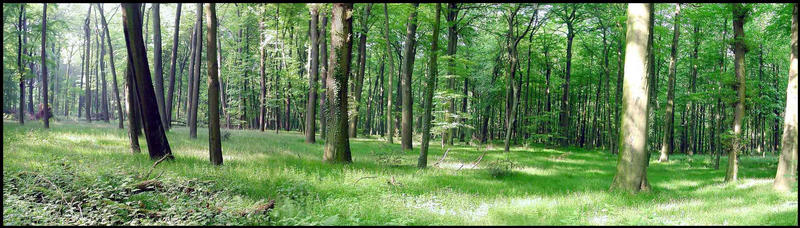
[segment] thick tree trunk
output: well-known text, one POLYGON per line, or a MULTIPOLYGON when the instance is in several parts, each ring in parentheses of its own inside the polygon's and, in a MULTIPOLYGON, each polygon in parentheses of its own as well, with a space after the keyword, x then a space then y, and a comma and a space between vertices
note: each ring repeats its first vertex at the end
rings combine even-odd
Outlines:
POLYGON ((180 27, 180 22, 182 3, 178 3, 176 8, 175 25, 173 37, 173 43, 171 53, 171 62, 170 66, 169 79, 168 90, 166 96, 165 107, 166 123, 164 126, 167 132, 171 127, 173 106, 174 96, 175 82, 176 64, 178 56, 177 53, 179 44, 178 43, 180 27))
POLYGON ((745 61, 745 49, 743 24, 747 13, 739 3, 733 3, 733 11, 734 47, 734 61, 735 73, 737 81, 733 88, 737 91, 737 99, 735 103, 733 126, 734 133, 732 141, 733 148, 729 154, 728 163, 729 163, 725 178, 725 182, 735 182, 738 178, 738 161, 737 157, 743 146, 741 141, 742 133, 742 122, 745 112, 745 61))
POLYGON ((413 68, 415 58, 414 51, 416 44, 417 14, 419 3, 413 3, 413 9, 408 19, 406 36, 404 44, 401 84, 402 86, 402 125, 401 134, 402 150, 412 150, 413 112, 411 88, 413 68))
POLYGON ((674 19, 673 36, 671 48, 670 60, 668 73, 667 98, 664 121, 665 126, 665 130, 660 153, 659 162, 666 162, 674 149, 674 111, 675 83, 677 60, 677 53, 680 30, 680 25, 679 21, 680 15, 680 4, 676 4, 676 10, 673 19, 674 19))
POLYGON ((207 65, 208 80, 207 84, 208 88, 208 112, 209 122, 208 126, 209 134, 209 150, 211 163, 215 165, 221 165, 223 162, 221 147, 220 130, 219 113, 219 89, 217 53, 217 21, 215 3, 205 3, 205 14, 207 22, 207 53, 206 55, 208 64, 207 65))
POLYGON ((348 74, 350 71, 352 35, 352 3, 335 3, 332 10, 331 29, 331 54, 328 60, 331 68, 326 81, 327 86, 326 95, 329 106, 328 113, 328 130, 324 150, 323 161, 337 163, 348 163, 352 162, 348 134, 348 118, 347 114, 348 106, 347 100, 348 82, 348 74))
POLYGON ((647 77, 650 63, 648 57, 652 44, 648 38, 653 26, 653 4, 632 4, 628 4, 625 62, 625 76, 623 84, 623 115, 621 121, 619 158, 617 166, 617 171, 611 185, 612 190, 620 190, 632 192, 648 191, 650 186, 647 180, 646 170, 649 162, 649 154, 646 149, 647 142, 648 102, 647 96, 648 92, 647 77))
MULTIPOLYGON (((455 75, 455 56, 457 49, 458 40, 457 19, 458 13, 457 3, 452 2, 448 4, 446 19, 448 26, 448 42, 446 52, 449 57, 447 61, 447 73, 450 77, 447 81, 447 89, 456 90, 455 85, 455 78, 452 76, 455 75)), ((452 123, 452 117, 455 112, 454 99, 447 99, 447 112, 445 115, 445 123, 452 123)), ((445 131, 444 135, 442 137, 446 144, 451 145, 453 144, 453 137, 456 129, 450 129, 445 131)))
POLYGON ((787 191, 791 189, 791 185, 797 181, 798 171, 797 172, 798 152, 798 114, 797 116, 798 108, 798 36, 798 4, 795 3, 793 9, 791 31, 791 48, 789 72, 788 78, 786 106, 785 111, 783 133, 781 143, 781 152, 775 179, 773 186, 776 190, 787 191))
POLYGON ((133 77, 133 73, 132 69, 133 65, 130 60, 127 63, 125 78, 126 82, 125 86, 127 93, 127 106, 128 114, 128 133, 130 141, 130 148, 132 153, 140 153, 140 147, 138 139, 139 132, 139 105, 136 101, 136 90, 133 77))
POLYGON ((422 143, 420 147, 420 154, 417 165, 418 168, 425 168, 427 165, 427 159, 430 135, 433 92, 437 82, 437 75, 438 71, 437 66, 437 54, 440 19, 441 4, 437 3, 436 5, 435 16, 433 27, 433 34, 430 53, 429 56, 430 56, 428 66, 429 67, 427 84, 425 92, 425 98, 423 106, 424 110, 422 125, 422 143))
POLYGON ((160 121, 155 98, 155 93, 152 84, 147 62, 143 39, 141 35, 141 24, 138 4, 123 3, 123 28, 125 33, 126 43, 128 50, 128 58, 132 60, 133 67, 129 68, 133 70, 136 86, 136 94, 138 94, 148 148, 151 159, 159 159, 165 156, 173 159, 168 141, 160 121))
POLYGON ((317 90, 317 85, 319 65, 318 63, 319 49, 319 34, 317 27, 319 15, 318 16, 319 6, 316 4, 310 7, 311 23, 310 34, 311 44, 309 62, 310 73, 309 76, 309 90, 306 109, 305 130, 305 143, 315 143, 316 120, 317 90))

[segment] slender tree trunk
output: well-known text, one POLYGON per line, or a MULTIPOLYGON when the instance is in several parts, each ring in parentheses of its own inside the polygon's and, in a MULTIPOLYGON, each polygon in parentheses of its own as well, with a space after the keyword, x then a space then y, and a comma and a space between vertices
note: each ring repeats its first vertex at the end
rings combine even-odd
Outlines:
POLYGON ((414 51, 416 44, 417 14, 419 3, 413 3, 413 9, 408 19, 406 36, 404 44, 401 84, 402 86, 402 128, 401 132, 402 150, 412 150, 412 142, 413 110, 411 93, 413 66, 415 58, 414 51))
POLYGON ((305 129, 306 143, 315 143, 316 120, 317 90, 318 65, 319 47, 319 36, 317 27, 319 15, 318 16, 319 6, 316 4, 310 7, 311 23, 310 33, 311 45, 311 53, 309 59, 310 68, 309 83, 309 90, 306 111, 305 129))
MULTIPOLYGON (((326 91, 326 86, 328 67, 328 57, 327 53, 328 49, 326 36, 328 18, 325 11, 322 11, 320 16, 322 19, 322 24, 320 33, 318 35, 318 39, 320 39, 319 46, 320 55, 317 57, 319 62, 321 58, 321 73, 320 71, 321 78, 320 82, 322 90, 326 91)), ((326 93, 322 92, 320 95, 319 105, 320 109, 319 115, 320 121, 320 136, 323 137, 327 134, 327 112, 326 93)))
POLYGON ((139 131, 139 124, 138 120, 139 112, 138 103, 136 103, 136 90, 133 77, 132 64, 130 61, 127 61, 126 73, 125 75, 127 96, 128 124, 128 133, 130 141, 130 148, 132 153, 140 153, 140 147, 138 139, 139 131))
POLYGON ((209 122, 208 126, 209 134, 209 150, 211 163, 215 165, 221 165, 223 162, 221 147, 219 115, 219 88, 217 54, 217 21, 215 3, 205 3, 205 13, 207 24, 207 51, 206 55, 208 64, 208 80, 207 84, 208 88, 208 112, 209 122))
POLYGON ((735 103, 735 107, 733 127, 734 131, 732 142, 733 147, 729 155, 728 163, 729 163, 725 178, 725 182, 735 182, 738 178, 738 154, 742 149, 741 136, 742 138, 742 119, 744 118, 745 110, 744 104, 745 100, 745 49, 743 24, 747 13, 739 3, 734 3, 733 8, 733 12, 734 46, 734 64, 736 77, 737 81, 734 87, 737 92, 737 99, 735 103))
POLYGON ((175 81, 176 63, 178 55, 177 54, 179 44, 178 43, 180 27, 180 22, 182 3, 178 3, 176 8, 175 25, 173 37, 173 43, 171 53, 171 59, 169 77, 168 93, 166 94, 165 109, 166 122, 164 126, 167 132, 171 128, 173 104, 174 98, 175 81))
POLYGON ((649 191, 650 187, 647 178, 646 170, 649 162, 649 154, 646 149, 647 142, 648 102, 647 96, 648 92, 647 77, 650 63, 648 57, 652 44, 648 38, 653 26, 653 4, 632 4, 628 4, 627 25, 628 30, 626 35, 625 76, 623 84, 623 115, 621 121, 619 158, 617 166, 617 171, 614 177, 610 189, 615 190, 620 190, 632 192, 649 191))
POLYGON ((775 179, 773 186, 776 190, 783 191, 790 191, 792 183, 796 183, 798 174, 797 168, 798 156, 798 114, 797 116, 798 108, 798 36, 798 5, 796 2, 793 8, 791 30, 792 28, 790 62, 787 89, 787 95, 783 130, 781 142, 781 152, 775 179))
POLYGON ((676 4, 676 10, 673 17, 674 21, 674 27, 669 67, 667 91, 667 100, 664 120, 665 130, 660 153, 659 162, 664 162, 668 161, 669 154, 671 154, 674 149, 674 111, 675 83, 677 59, 677 52, 680 33, 680 25, 679 21, 680 15, 680 4, 676 4))
POLYGON ((159 159, 165 156, 173 159, 167 138, 158 115, 157 105, 155 99, 155 93, 153 89, 144 48, 144 42, 141 33, 141 24, 138 4, 133 4, 123 3, 123 27, 126 39, 126 44, 128 48, 128 56, 131 60, 133 64, 132 70, 136 85, 136 90, 140 103, 149 153, 151 159, 159 159))
MULTIPOLYGON (((455 74, 455 60, 454 60, 457 49, 458 40, 457 19, 459 11, 456 5, 457 3, 452 2, 448 4, 446 19, 448 24, 448 43, 446 52, 449 57, 447 61, 447 74, 451 75, 447 82, 447 88, 455 91, 455 79, 451 76, 455 74)), ((454 99, 447 99, 447 112, 445 115, 445 123, 452 123, 452 117, 455 112, 454 99)), ((453 145, 453 136, 456 129, 451 129, 444 131, 443 140, 449 145, 453 145)))
MULTIPOLYGON (((193 83, 191 92, 190 117, 187 121, 190 129, 190 138, 197 138, 197 120, 199 88, 199 79, 201 62, 202 44, 202 16, 197 16, 197 30, 195 54, 195 60, 193 78, 193 83)), ((197 14, 195 15, 202 15, 202 4, 197 2, 197 14)))
POLYGON ((388 7, 386 3, 384 3, 384 17, 385 21, 384 33, 386 44, 386 54, 388 58, 389 64, 389 72, 387 77, 388 83, 386 91, 387 91, 386 119, 386 124, 388 127, 386 136, 389 144, 393 144, 393 135, 395 127, 392 116, 393 102, 393 76, 395 71, 394 68, 393 53, 392 55, 390 44, 389 30, 388 7))
POLYGON ((91 50, 90 45, 91 47, 91 38, 89 30, 90 19, 91 11, 91 7, 89 7, 86 19, 85 18, 84 28, 86 44, 85 49, 86 47, 85 58, 86 62, 84 72, 85 81, 86 86, 84 100, 85 111, 86 117, 88 122, 91 122, 91 86, 89 72, 89 66, 91 50))
POLYGON ((24 8, 25 4, 19 4, 20 8, 18 28, 18 37, 17 68, 17 72, 19 79, 20 96, 18 108, 18 121, 20 125, 24 125, 25 114, 24 109, 25 99, 25 94, 24 90, 25 86, 24 79, 25 72, 24 65, 22 61, 22 51, 24 47, 23 38, 23 34, 25 33, 24 26, 25 17, 24 16, 24 8))
POLYGON ((123 114, 121 101, 119 95, 119 91, 118 87, 115 67, 113 47, 111 43, 110 34, 108 30, 107 22, 105 18, 104 13, 100 4, 97 4, 97 9, 101 16, 104 33, 107 38, 107 42, 109 50, 109 59, 111 68, 112 78, 112 83, 115 100, 117 104, 117 111, 119 115, 119 121, 118 128, 123 129, 123 119, 124 114, 123 114))
MULTIPOLYGON (((260 78, 259 82, 260 88, 259 102, 260 100, 259 113, 259 131, 265 131, 266 109, 266 78, 265 71, 266 65, 265 61, 266 55, 265 35, 259 34, 261 44, 259 48, 260 71, 260 78)), ((260 31, 264 31, 265 26, 264 16, 260 17, 260 21, 259 25, 260 31)))
POLYGON ((366 48, 367 34, 369 30, 368 20, 370 15, 371 8, 373 3, 368 3, 362 16, 360 25, 358 49, 357 59, 358 63, 358 71, 356 75, 352 90, 355 104, 352 105, 354 109, 351 113, 349 124, 349 137, 353 138, 357 138, 357 131, 359 120, 359 109, 361 101, 366 63, 366 48))
POLYGON ((328 127, 327 138, 325 142, 323 161, 338 163, 348 163, 352 162, 348 134, 348 118, 347 114, 348 106, 347 100, 348 82, 348 73, 350 69, 352 42, 352 3, 335 3, 332 10, 331 29, 331 54, 328 60, 331 68, 326 81, 327 87, 327 101, 330 106, 328 110, 328 127))
POLYGON ((42 78, 42 83, 41 87, 43 99, 42 98, 43 107, 42 112, 44 113, 43 118, 44 124, 44 128, 49 128, 50 109, 48 102, 48 80, 47 75, 46 52, 46 35, 47 9, 47 5, 45 2, 43 5, 42 25, 41 30, 42 35, 41 42, 41 48, 42 78))
POLYGON ((429 56, 430 56, 428 67, 429 67, 427 84, 425 92, 424 109, 422 128, 422 142, 417 167, 420 168, 425 168, 427 165, 427 159, 430 135, 433 92, 437 82, 437 75, 438 71, 437 66, 437 54, 440 19, 441 3, 436 3, 435 17, 433 27, 433 34, 431 48, 429 56))

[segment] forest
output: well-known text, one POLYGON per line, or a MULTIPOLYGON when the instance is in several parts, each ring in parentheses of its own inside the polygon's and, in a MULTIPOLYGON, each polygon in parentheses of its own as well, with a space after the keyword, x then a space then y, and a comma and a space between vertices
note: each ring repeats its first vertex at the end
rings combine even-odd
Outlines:
POLYGON ((798 225, 798 3, 218 3, 3 3, 3 225, 570 225, 798 225))

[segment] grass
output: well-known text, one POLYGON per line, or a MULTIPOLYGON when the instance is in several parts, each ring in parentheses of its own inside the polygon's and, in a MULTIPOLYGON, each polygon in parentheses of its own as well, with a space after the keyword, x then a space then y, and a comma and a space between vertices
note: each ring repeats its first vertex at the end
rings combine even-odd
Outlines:
MULTIPOLYGON (((269 199, 275 199, 275 209, 266 216, 249 215, 236 220, 207 219, 215 215, 199 215, 203 220, 169 222, 165 219, 140 218, 120 213, 120 224, 193 224, 332 225, 686 225, 798 225, 797 189, 790 193, 779 193, 770 189, 777 165, 777 157, 742 157, 738 183, 722 183, 727 162, 723 156, 719 170, 713 170, 711 156, 697 155, 693 156, 673 155, 668 163, 656 163, 654 154, 648 169, 648 178, 653 188, 652 192, 633 195, 607 191, 615 171, 617 157, 604 151, 574 148, 514 147, 510 153, 502 153, 502 147, 491 148, 477 167, 466 165, 458 171, 462 163, 471 163, 485 150, 467 146, 454 146, 442 164, 422 170, 415 168, 418 146, 412 152, 402 153, 399 144, 390 145, 379 139, 351 139, 353 163, 348 165, 330 164, 321 162, 323 139, 312 145, 303 143, 303 134, 295 132, 262 132, 250 130, 228 130, 230 138, 222 142, 224 162, 219 168, 209 164, 207 129, 198 129, 198 139, 188 139, 188 128, 178 127, 167 133, 176 160, 160 164, 153 173, 163 172, 162 181, 178 186, 189 181, 214 181, 208 188, 218 192, 218 198, 189 198, 179 193, 148 192, 130 196, 120 202, 156 211, 185 210, 194 211, 192 202, 205 200, 217 206, 223 214, 253 208, 269 199), (515 161, 514 169, 498 178, 493 174, 491 164, 504 159, 515 161)), ((76 177, 67 182, 83 191, 107 183, 114 184, 149 169, 153 162, 148 158, 144 137, 140 137, 143 154, 129 153, 126 131, 116 128, 116 124, 75 122, 66 120, 51 124, 51 130, 43 130, 40 123, 27 123, 23 126, 5 120, 3 124, 3 224, 105 224, 73 214, 76 218, 61 218, 42 204, 7 194, 14 185, 9 179, 27 172, 59 173, 67 166, 76 177)), ((438 145, 432 145, 429 157, 429 166, 439 160, 443 152, 438 145)), ((58 191, 48 193, 53 197, 58 196, 58 191)))

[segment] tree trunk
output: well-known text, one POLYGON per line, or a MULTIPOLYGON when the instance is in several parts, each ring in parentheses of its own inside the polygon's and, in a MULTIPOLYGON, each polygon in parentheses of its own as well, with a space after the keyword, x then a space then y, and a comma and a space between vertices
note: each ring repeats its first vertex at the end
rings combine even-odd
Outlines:
POLYGON ((393 102, 393 76, 395 71, 394 68, 393 55, 391 51, 389 33, 388 5, 384 2, 384 16, 385 20, 384 27, 384 33, 386 44, 386 54, 388 58, 389 64, 389 72, 387 78, 388 82, 386 91, 387 93, 386 118, 386 124, 388 128, 386 136, 389 144, 393 144, 393 134, 395 130, 395 127, 392 116, 393 102))
POLYGON ((415 58, 414 51, 416 42, 417 16, 417 10, 420 3, 414 3, 412 11, 408 18, 406 38, 404 43, 403 58, 401 83, 402 87, 402 127, 401 132, 402 150, 412 150, 413 112, 411 88, 413 68, 415 58))
POLYGON ((115 67, 113 47, 111 43, 110 34, 108 28, 107 22, 104 16, 104 13, 100 4, 97 4, 97 9, 101 16, 104 33, 107 38, 106 38, 109 50, 109 58, 111 69, 112 77, 113 93, 114 91, 115 100, 117 104, 117 111, 119 115, 119 121, 118 128, 123 129, 123 119, 124 114, 123 114, 121 101, 119 95, 119 91, 118 87, 115 67))
POLYGON ((128 121, 128 133, 130 141, 130 148, 132 153, 140 153, 140 147, 138 139, 139 132, 139 105, 136 101, 136 90, 133 77, 133 73, 132 69, 133 65, 130 60, 127 63, 125 78, 126 82, 127 99, 128 121))
MULTIPOLYGON (((259 113, 259 131, 265 131, 266 109, 266 78, 265 71, 266 65, 265 61, 266 55, 265 34, 259 34, 261 45, 259 45, 260 63, 259 68, 260 78, 259 83, 260 87, 259 102, 260 100, 259 113)), ((264 21, 265 15, 260 18, 259 24, 260 32, 264 30, 266 21, 264 21)))
POLYGON ((24 14, 24 8, 25 4, 19 4, 20 8, 18 28, 18 33, 17 72, 19 79, 20 96, 18 108, 18 121, 20 125, 24 125, 25 114, 24 109, 25 99, 25 94, 24 89, 25 85, 24 80, 25 82, 24 76, 26 71, 24 69, 24 65, 22 62, 22 51, 24 47, 23 39, 24 29, 24 23, 25 19, 24 14))
MULTIPOLYGON (((195 52, 196 50, 193 78, 193 83, 191 92, 190 117, 187 121, 190 129, 190 138, 197 138, 197 117, 198 109, 199 89, 200 69, 201 65, 202 47, 202 16, 197 16, 197 28, 196 45, 195 52)), ((195 15, 202 15, 202 4, 197 2, 197 14, 195 15)))
POLYGON ((319 49, 319 36, 317 27, 319 15, 318 16, 319 6, 316 4, 310 7, 311 23, 310 33, 311 45, 311 53, 309 59, 310 68, 309 81, 309 90, 306 110, 305 129, 306 143, 315 143, 316 120, 317 90, 317 85, 319 65, 318 63, 319 49))
POLYGON ((422 142, 417 167, 420 168, 425 168, 427 165, 427 159, 430 135, 433 92, 437 82, 437 75, 438 71, 437 66, 437 54, 441 6, 438 2, 436 5, 435 16, 433 27, 433 34, 431 48, 429 56, 430 56, 428 67, 429 67, 427 84, 425 92, 424 109, 422 124, 422 142))
POLYGON ((664 120, 665 130, 660 153, 659 162, 664 162, 668 161, 669 154, 671 154, 674 149, 674 111, 675 83, 677 59, 677 53, 680 30, 680 25, 679 21, 680 15, 680 4, 676 4, 676 10, 673 17, 674 21, 674 27, 669 66, 667 92, 667 100, 664 120))
POLYGON ((798 35, 798 5, 796 2, 793 8, 791 29, 792 33, 791 38, 791 48, 789 72, 787 88, 787 95, 782 138, 781 143, 781 153, 775 179, 773 186, 776 190, 783 191, 790 191, 792 183, 796 183, 798 173, 797 169, 798 155, 798 119, 797 115, 798 107, 798 35))
POLYGON ((150 158, 155 160, 167 156, 171 159, 173 158, 168 141, 160 121, 158 114, 157 105, 155 99, 155 93, 152 84, 147 62, 143 39, 141 35, 141 24, 138 4, 123 3, 123 24, 128 50, 128 56, 131 60, 133 64, 132 70, 136 85, 136 94, 138 94, 144 125, 145 132, 150 158))
POLYGON ((86 86, 84 100, 85 111, 86 117, 88 122, 91 122, 91 86, 89 74, 89 66, 91 50, 90 45, 91 47, 91 38, 89 30, 90 19, 91 11, 91 7, 89 7, 86 19, 85 18, 84 28, 86 44, 85 46, 86 50, 85 58, 86 62, 84 72, 85 84, 86 86))
POLYGON ((167 132, 171 128, 172 116, 172 107, 174 99, 175 79, 177 55, 178 47, 179 46, 178 42, 180 27, 180 22, 182 3, 178 3, 176 10, 175 23, 174 22, 175 27, 173 37, 173 42, 171 54, 171 60, 169 76, 169 80, 168 91, 166 95, 165 107, 166 123, 164 126, 167 132))
POLYGON ((359 34, 358 53, 357 57, 358 65, 358 71, 356 75, 352 91, 355 103, 352 105, 354 109, 349 119, 349 135, 352 139, 357 137, 357 131, 359 120, 359 109, 361 101, 366 63, 366 48, 367 34, 369 30, 368 20, 370 15, 371 7, 373 3, 368 3, 362 15, 359 34))
POLYGON ((217 54, 217 19, 215 5, 214 3, 205 3, 205 14, 207 22, 207 51, 206 55, 208 64, 207 65, 208 80, 207 84, 208 88, 208 113, 209 121, 208 125, 209 135, 209 150, 211 163, 215 165, 221 165, 223 162, 221 147, 219 113, 219 88, 217 54))
POLYGON ((151 8, 152 8, 153 27, 154 63, 154 84, 156 95, 156 99, 160 118, 163 126, 168 126, 167 118, 165 112, 164 93, 163 76, 161 36, 160 9, 160 4, 154 2, 151 8))
POLYGON ((332 10, 331 29, 331 54, 328 60, 331 68, 326 81, 327 86, 326 95, 329 106, 328 113, 328 127, 327 138, 325 142, 323 161, 337 163, 348 163, 352 162, 348 135, 348 118, 347 114, 348 108, 347 98, 348 84, 348 74, 350 71, 352 35, 352 3, 335 3, 332 10))
MULTIPOLYGON (((321 87, 323 91, 326 91, 326 86, 328 67, 328 57, 327 53, 328 49, 326 36, 327 26, 328 19, 325 11, 323 11, 320 16, 322 19, 322 24, 320 34, 319 32, 318 37, 321 41, 319 45, 319 51, 321 51, 320 55, 317 57, 318 61, 321 59, 321 72, 319 73, 322 77, 320 81, 321 87)), ((326 132, 327 126, 327 112, 326 93, 322 92, 320 95, 320 109, 319 113, 320 119, 320 136, 323 137, 328 133, 326 132)))
POLYGON ((647 96, 648 92, 647 77, 650 63, 648 57, 652 44, 648 38, 653 26, 653 18, 652 3, 646 4, 636 4, 630 3, 628 7, 625 61, 625 76, 623 84, 622 117, 621 121, 619 158, 617 166, 617 171, 611 185, 612 190, 620 190, 632 192, 648 191, 650 186, 647 180, 646 170, 649 162, 649 154, 646 149, 647 142, 648 102, 647 96))
POLYGON ((742 119, 744 118, 745 110, 744 104, 745 100, 745 56, 744 31, 743 29, 744 19, 747 13, 738 2, 733 5, 733 12, 734 46, 734 61, 735 73, 737 81, 733 89, 737 91, 737 98, 735 105, 733 128, 734 132, 732 145, 733 147, 729 155, 728 163, 729 163, 725 178, 725 182, 735 182, 738 178, 738 161, 737 157, 743 146, 741 142, 742 133, 742 119))
MULTIPOLYGON (((458 37, 457 23, 458 10, 456 3, 452 2, 448 4, 446 19, 448 24, 448 43, 446 52, 449 57, 447 61, 447 73, 450 77, 447 81, 447 88, 455 91, 455 80, 453 76, 456 74, 455 69, 455 55, 457 51, 458 37)), ((452 117, 455 112, 454 99, 447 99, 447 112, 445 115, 445 122, 449 124, 452 122, 452 117)), ((456 129, 447 129, 443 136, 443 140, 449 145, 453 145, 453 136, 456 129)))
POLYGON ((41 87, 43 99, 42 100, 43 107, 41 111, 44 113, 43 118, 44 124, 44 128, 49 128, 50 109, 48 102, 48 80, 47 75, 46 52, 46 39, 47 5, 45 2, 43 5, 42 25, 41 30, 42 37, 41 40, 41 48, 42 78, 42 83, 41 87))

